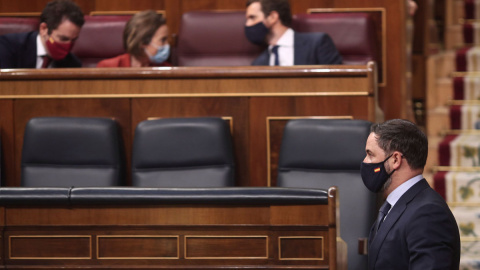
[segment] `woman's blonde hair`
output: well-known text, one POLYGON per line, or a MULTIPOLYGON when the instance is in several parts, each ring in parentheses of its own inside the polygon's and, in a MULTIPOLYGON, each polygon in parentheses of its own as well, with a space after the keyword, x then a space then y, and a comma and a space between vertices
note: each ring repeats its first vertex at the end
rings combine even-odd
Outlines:
POLYGON ((142 49, 142 45, 147 45, 150 43, 152 38, 159 27, 166 24, 166 20, 159 14, 152 10, 148 10, 137 13, 133 16, 127 23, 124 30, 123 37, 124 47, 126 51, 130 54, 134 56, 140 56, 144 55, 144 50, 142 49))

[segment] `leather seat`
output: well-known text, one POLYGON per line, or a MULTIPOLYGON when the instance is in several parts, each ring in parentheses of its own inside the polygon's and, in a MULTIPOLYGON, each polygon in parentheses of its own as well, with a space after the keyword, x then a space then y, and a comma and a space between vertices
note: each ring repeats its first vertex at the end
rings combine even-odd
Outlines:
POLYGON ((250 66, 253 61, 261 52, 265 48, 251 44, 246 38, 244 33, 245 15, 245 11, 191 11, 183 14, 177 41, 176 56, 173 61, 180 66, 250 66))
POLYGON ((132 165, 132 185, 140 187, 225 187, 234 185, 234 161, 230 130, 228 124, 220 118, 171 118, 146 121, 139 123, 136 129, 133 146, 132 165))
POLYGON ((376 210, 376 196, 364 186, 360 173, 360 164, 365 156, 365 146, 370 130, 371 122, 360 120, 342 120, 299 119, 289 121, 285 127, 280 152, 279 160, 277 185, 281 187, 310 188, 316 188, 327 189, 331 186, 337 186, 339 194, 340 220, 340 235, 347 244, 348 248, 348 269, 367 269, 367 256, 358 254, 358 238, 367 238, 372 224, 373 224, 376 210))
POLYGON ((22 169, 21 186, 26 187, 35 187, 106 186, 117 186, 123 184, 124 172, 122 142, 118 126, 114 120, 106 118, 45 117, 31 119, 26 125, 22 155, 22 169))
POLYGON ((333 13, 298 14, 293 17, 292 27, 295 31, 302 32, 323 32, 328 33, 334 42, 339 52, 342 56, 343 64, 350 64, 354 65, 365 64, 369 61, 374 61, 379 65, 381 58, 381 52, 378 43, 379 38, 376 31, 375 22, 372 16, 367 13, 355 12, 335 12, 333 13))
POLYGON ((118 56, 125 53, 123 38, 123 34, 124 28, 127 22, 131 17, 130 15, 105 15, 101 16, 85 16, 85 23, 80 32, 78 39, 73 47, 72 51, 82 62, 82 67, 96 67, 97 63, 101 60, 118 56))
POLYGON ((12 33, 28 32, 33 31, 38 31, 39 27, 39 19, 37 18, 23 17, 0 17, 0 35, 2 35, 12 33))

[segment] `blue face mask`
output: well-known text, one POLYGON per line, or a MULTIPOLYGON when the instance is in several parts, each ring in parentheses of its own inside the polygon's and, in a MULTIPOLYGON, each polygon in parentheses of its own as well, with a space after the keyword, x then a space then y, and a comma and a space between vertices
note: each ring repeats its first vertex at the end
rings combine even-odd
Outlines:
POLYGON ((148 53, 145 49, 146 54, 149 56, 150 62, 154 63, 155 64, 160 64, 164 62, 168 59, 170 52, 170 46, 169 44, 165 44, 167 45, 157 47, 157 51, 156 54, 152 56, 148 54, 148 53))

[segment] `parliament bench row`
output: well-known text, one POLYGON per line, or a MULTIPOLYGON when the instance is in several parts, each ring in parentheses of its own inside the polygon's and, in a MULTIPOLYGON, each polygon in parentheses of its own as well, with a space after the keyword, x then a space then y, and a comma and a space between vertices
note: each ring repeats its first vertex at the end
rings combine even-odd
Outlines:
MULTIPOLYGON (((248 66, 260 53, 264 48, 249 43, 244 34, 245 15, 244 11, 193 11, 183 14, 180 25, 180 30, 176 38, 172 52, 171 61, 173 65, 184 66, 248 66)), ((365 64, 369 61, 375 61, 382 70, 382 54, 381 27, 372 14, 365 12, 338 12, 334 13, 299 14, 294 16, 292 28, 296 31, 303 32, 326 32, 331 36, 343 58, 343 64, 365 64)), ((123 46, 122 35, 124 26, 131 16, 127 15, 87 15, 82 29, 73 49, 73 53, 81 59, 84 67, 95 67, 99 61, 125 53, 123 46)), ((29 18, 0 17, 0 34, 38 30, 38 18, 29 18)))
POLYGON ((7 269, 189 269, 236 269, 240 268, 259 269, 303 269, 308 268, 337 269, 337 253, 336 190, 333 186, 330 190, 278 188, 157 189, 133 188, 0 188, 0 236, 0 267, 7 269))
POLYGON ((339 198, 343 209, 340 213, 342 237, 348 245, 349 260, 354 264, 366 264, 366 257, 357 252, 358 239, 367 237, 375 209, 375 197, 366 190, 360 178, 359 165, 364 155, 364 145, 369 133, 370 121, 339 119, 298 119, 289 121, 285 127, 279 161, 277 188, 260 188, 234 187, 233 172, 235 168, 229 123, 221 118, 171 118, 148 120, 138 124, 135 134, 132 155, 132 187, 121 187, 122 163, 118 127, 113 119, 101 118, 47 118, 33 118, 26 126, 22 158, 22 187, 0 188, 0 205, 13 205, 28 206, 54 203, 66 207, 88 205, 147 205, 169 202, 192 204, 204 203, 211 199, 227 205, 233 202, 249 205, 269 201, 278 204, 301 204, 314 197, 305 196, 295 197, 295 190, 301 189, 300 194, 308 193, 310 189, 326 189, 335 185, 344 195, 339 198))

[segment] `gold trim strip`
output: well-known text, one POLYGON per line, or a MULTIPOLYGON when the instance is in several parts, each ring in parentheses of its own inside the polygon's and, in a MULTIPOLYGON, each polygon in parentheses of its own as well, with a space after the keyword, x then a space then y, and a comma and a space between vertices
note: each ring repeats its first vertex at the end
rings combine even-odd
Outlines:
POLYGON ((457 130, 459 129, 455 130, 445 130, 440 132, 440 135, 444 136, 447 135, 460 135, 464 134, 473 135, 480 135, 480 130, 474 129, 457 130))
POLYGON ((278 248, 279 248, 278 252, 279 260, 324 260, 325 256, 324 257, 325 247, 325 241, 323 236, 286 236, 284 237, 279 237, 278 240, 278 248), (283 239, 321 239, 322 241, 322 254, 321 258, 282 258, 281 253, 281 240, 283 239))
POLYGON ((447 106, 458 105, 480 105, 480 100, 451 100, 446 103, 447 106))
POLYGON ((41 16, 41 12, 13 12, 11 13, 0 13, 0 17, 35 17, 39 18, 41 16))
POLYGON ((37 260, 62 260, 67 259, 65 260, 78 259, 92 259, 92 236, 88 235, 89 236, 77 235, 13 235, 8 237, 9 245, 8 255, 9 259, 16 260, 28 260, 32 259, 37 260), (89 252, 90 256, 88 257, 12 257, 12 239, 14 238, 88 238, 89 240, 89 252))
POLYGON ((178 235, 97 235, 96 240, 97 259, 101 260, 116 259, 134 260, 145 259, 180 259, 180 236, 178 235), (99 242, 100 238, 176 238, 177 242, 177 257, 101 257, 99 253, 99 242))
POLYGON ((462 242, 476 242, 480 241, 480 237, 460 237, 462 242))
POLYGON ((480 205, 480 203, 468 202, 450 202, 448 203, 447 203, 449 207, 479 207, 480 205))
POLYGON ((451 77, 480 77, 480 72, 478 71, 471 71, 469 72, 453 72, 451 73, 451 77))
POLYGON ((464 167, 446 166, 434 166, 432 169, 433 172, 445 171, 458 172, 480 172, 480 167, 464 167))
POLYGON ((68 94, 62 95, 63 94, 53 95, 0 95, 0 99, 50 99, 55 98, 59 99, 78 98, 160 98, 183 97, 254 97, 287 96, 372 96, 367 92, 336 92, 333 91, 329 92, 290 92, 280 93, 276 92, 272 93, 204 93, 200 94, 196 93, 174 94, 71 94, 73 95, 68 94))
POLYGON ((269 240, 269 236, 267 235, 264 236, 260 235, 217 235, 202 236, 200 235, 187 235, 185 236, 184 237, 184 258, 187 259, 268 259, 269 253, 268 246, 269 240), (264 257, 191 257, 187 256, 187 238, 264 238, 266 239, 265 244, 266 244, 265 249, 266 253, 265 251, 266 256, 264 257))
POLYGON ((354 119, 353 116, 267 116, 266 119, 266 133, 267 139, 266 137, 267 143, 267 179, 268 187, 271 187, 271 149, 270 144, 271 146, 270 131, 270 121, 284 120, 303 119, 350 119, 350 120, 354 119))
MULTIPOLYGON (((88 14, 91 16, 101 16, 105 15, 109 16, 120 15, 133 15, 141 11, 92 11, 88 14)), ((156 13, 161 15, 166 18, 166 11, 164 10, 156 10, 156 13)))
POLYGON ((381 29, 382 35, 381 39, 382 39, 381 43, 382 51, 382 81, 377 83, 379 87, 387 87, 387 55, 387 31, 386 8, 310 8, 306 10, 308 14, 315 13, 323 13, 346 12, 352 12, 350 13, 359 12, 381 12, 381 29))

